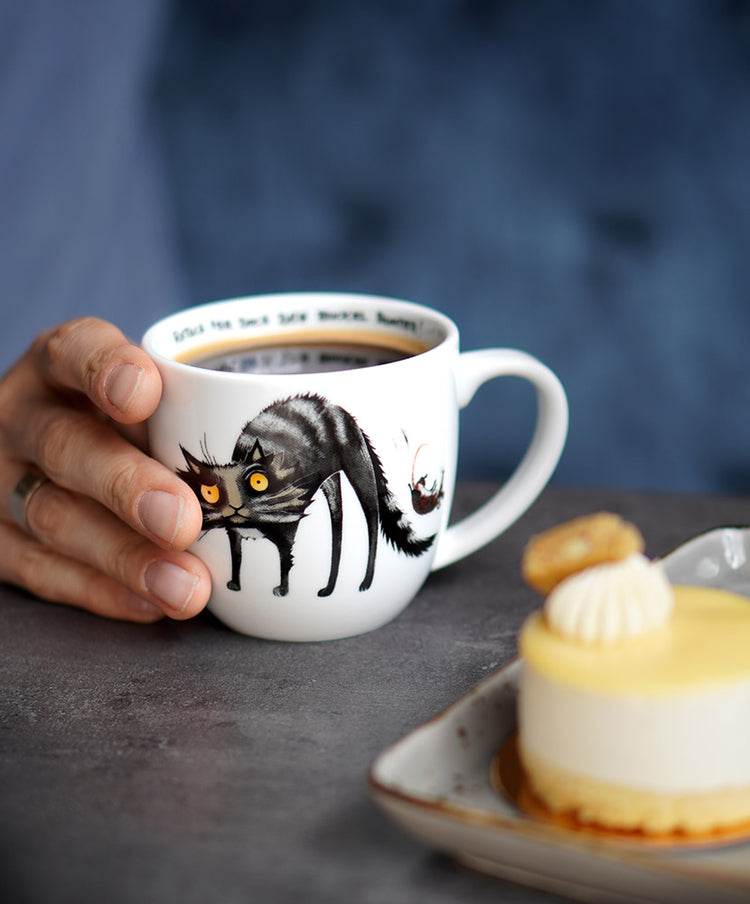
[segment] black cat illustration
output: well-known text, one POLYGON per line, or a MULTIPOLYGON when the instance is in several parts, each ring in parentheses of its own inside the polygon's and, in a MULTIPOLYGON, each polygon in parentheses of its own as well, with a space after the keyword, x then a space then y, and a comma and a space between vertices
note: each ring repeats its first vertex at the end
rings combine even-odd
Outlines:
POLYGON ((328 582, 317 594, 328 597, 335 588, 341 558, 343 517, 340 474, 347 476, 365 515, 368 537, 368 556, 365 574, 359 588, 361 592, 370 589, 374 574, 379 530, 394 548, 409 556, 420 556, 432 546, 435 536, 418 538, 389 489, 380 460, 368 438, 348 412, 315 394, 303 394, 273 403, 248 422, 239 437, 229 464, 200 460, 181 446, 187 467, 177 472, 194 491, 202 507, 204 531, 223 527, 229 538, 232 568, 228 589, 240 590, 241 538, 259 533, 277 546, 280 562, 280 582, 273 592, 278 596, 287 595, 295 540, 299 524, 318 489, 322 490, 328 505, 332 529, 331 561, 328 582))

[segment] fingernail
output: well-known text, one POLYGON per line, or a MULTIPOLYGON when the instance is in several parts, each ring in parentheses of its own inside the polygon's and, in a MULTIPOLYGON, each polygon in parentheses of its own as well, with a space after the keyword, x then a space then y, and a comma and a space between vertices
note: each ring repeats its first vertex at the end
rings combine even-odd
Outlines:
POLYGON ((161 601, 170 609, 177 612, 184 612, 192 597, 198 582, 198 577, 173 563, 159 560, 151 563, 147 568, 145 574, 145 583, 150 592, 161 601))
POLYGON ((104 392, 107 399, 112 405, 122 412, 126 412, 140 384, 144 371, 144 369, 133 364, 120 364, 107 377, 104 388, 104 392))
POLYGON ((138 514, 142 524, 151 533, 169 543, 173 542, 179 529, 184 507, 184 499, 164 491, 152 490, 143 494, 138 505, 138 514))

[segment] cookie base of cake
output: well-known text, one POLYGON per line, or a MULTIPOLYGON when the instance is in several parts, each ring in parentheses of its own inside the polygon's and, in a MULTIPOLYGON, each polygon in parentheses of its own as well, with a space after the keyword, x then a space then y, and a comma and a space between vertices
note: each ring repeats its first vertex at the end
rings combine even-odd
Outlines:
POLYGON ((521 748, 519 752, 521 762, 532 790, 552 813, 571 813, 580 823, 649 834, 682 833, 688 835, 709 833, 750 823, 750 787, 730 788, 708 793, 666 794, 618 786, 559 770, 539 757, 521 748))
MULTIPOLYGON (((645 828, 642 820, 636 825, 617 825, 612 822, 611 813, 603 815, 605 821, 586 818, 576 802, 571 802, 556 798, 560 806, 554 811, 538 793, 521 761, 518 746, 518 734, 514 734, 508 737, 493 759, 490 772, 491 783, 496 791, 504 796, 528 817, 571 832, 599 838, 658 848, 699 847, 733 844, 750 839, 750 788, 743 791, 747 807, 742 815, 733 807, 735 817, 720 825, 715 823, 716 811, 710 828, 695 828, 688 830, 683 826, 660 830, 645 828)), ((615 789, 619 800, 629 804, 631 792, 615 789)), ((713 798, 715 795, 691 795, 680 798, 685 802, 690 798, 713 798)), ((553 770, 544 770, 548 777, 553 770)), ((601 803, 602 797, 596 797, 597 802, 601 803)))

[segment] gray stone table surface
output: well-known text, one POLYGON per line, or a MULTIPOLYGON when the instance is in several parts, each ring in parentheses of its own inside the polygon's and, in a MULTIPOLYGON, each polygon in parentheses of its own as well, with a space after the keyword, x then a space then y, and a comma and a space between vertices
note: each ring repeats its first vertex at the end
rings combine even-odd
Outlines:
MULTIPOLYGON (((503 536, 471 558, 431 577, 412 605, 392 623, 370 634, 341 641, 311 644, 278 644, 234 634, 206 613, 187 623, 164 622, 146 627, 108 621, 67 608, 42 603, 12 588, 0 587, 0 900, 7 902, 185 902, 437 902, 547 902, 554 896, 474 873, 412 839, 388 819, 369 798, 365 781, 369 764, 381 750, 436 713, 515 655, 518 625, 539 600, 520 581, 519 556, 528 535, 568 517, 606 507, 639 523, 651 554, 660 555, 691 536, 720 525, 750 523, 749 499, 628 493, 552 488, 503 536)), ((465 511, 490 494, 491 485, 460 483, 455 512, 465 511)))

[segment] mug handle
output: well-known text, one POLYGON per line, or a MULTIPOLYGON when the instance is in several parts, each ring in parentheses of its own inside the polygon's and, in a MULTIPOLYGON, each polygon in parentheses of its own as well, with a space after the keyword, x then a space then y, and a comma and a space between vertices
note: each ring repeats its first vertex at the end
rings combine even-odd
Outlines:
POLYGON ((439 540, 431 571, 435 571, 466 557, 497 537, 521 516, 538 496, 549 480, 561 456, 568 430, 568 404, 563 386, 552 371, 531 355, 514 349, 487 349, 461 353, 456 369, 457 392, 459 409, 466 407, 482 384, 495 377, 514 376, 528 380, 536 387, 538 408, 535 432, 526 452, 513 474, 494 495, 474 512, 446 529, 439 540))

